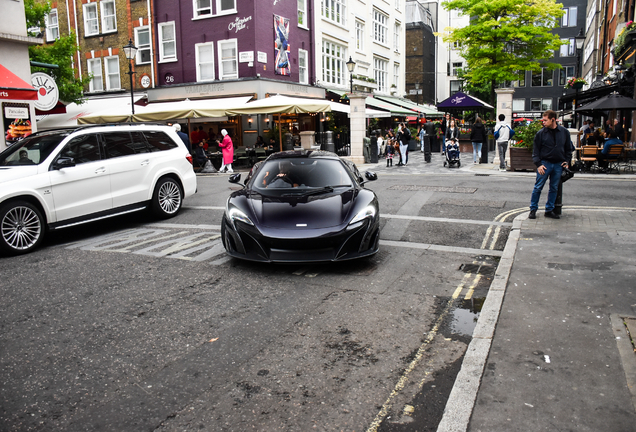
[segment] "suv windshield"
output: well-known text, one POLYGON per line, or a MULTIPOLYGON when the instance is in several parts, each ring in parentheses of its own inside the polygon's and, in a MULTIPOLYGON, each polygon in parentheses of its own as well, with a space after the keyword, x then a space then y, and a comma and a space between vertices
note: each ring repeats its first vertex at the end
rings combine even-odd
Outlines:
POLYGON ((32 135, 19 141, 8 148, 0 154, 0 166, 38 165, 48 157, 61 141, 69 135, 72 131, 55 132, 43 133, 32 135))
POLYGON ((253 180, 252 187, 263 193, 276 190, 303 194, 319 190, 326 190, 338 187, 353 187, 353 182, 345 166, 339 160, 294 158, 295 159, 278 159, 266 161, 253 180))

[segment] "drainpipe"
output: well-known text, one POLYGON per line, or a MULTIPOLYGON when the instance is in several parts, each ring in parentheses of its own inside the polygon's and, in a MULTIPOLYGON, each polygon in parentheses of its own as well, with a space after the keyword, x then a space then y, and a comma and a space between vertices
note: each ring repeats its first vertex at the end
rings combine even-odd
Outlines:
MULTIPOLYGON (((151 60, 150 64, 151 70, 151 88, 155 87, 154 61, 154 55, 153 42, 150 45, 150 54, 151 60)), ((150 40, 152 41, 154 39, 152 35, 153 35, 152 15, 151 12, 151 4, 150 0, 147 0, 148 23, 150 40)))
MULTIPOLYGON (((77 10, 75 2, 73 2, 73 10, 75 26, 76 42, 78 48, 77 49, 77 54, 78 60, 77 65, 77 69, 79 73, 79 78, 81 81, 82 77, 82 70, 81 57, 79 40, 79 36, 77 20, 77 10)), ((68 8, 68 0, 66 0, 67 4, 67 10, 68 8)))
MULTIPOLYGON (((69 7, 68 0, 66 0, 67 16, 67 21, 69 32, 70 34, 71 28, 71 24, 69 7)), ((75 69, 74 65, 75 63, 73 56, 71 57, 72 63, 72 68, 75 69)))

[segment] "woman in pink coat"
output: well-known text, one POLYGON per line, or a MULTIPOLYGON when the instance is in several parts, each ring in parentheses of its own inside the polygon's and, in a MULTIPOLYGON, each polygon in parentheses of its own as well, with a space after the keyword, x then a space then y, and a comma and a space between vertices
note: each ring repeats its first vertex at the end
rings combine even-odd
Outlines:
POLYGON ((234 152, 233 143, 225 128, 220 131, 223 136, 223 140, 219 145, 222 149, 223 161, 223 165, 220 167, 219 172, 227 171, 228 172, 233 173, 232 165, 234 152))

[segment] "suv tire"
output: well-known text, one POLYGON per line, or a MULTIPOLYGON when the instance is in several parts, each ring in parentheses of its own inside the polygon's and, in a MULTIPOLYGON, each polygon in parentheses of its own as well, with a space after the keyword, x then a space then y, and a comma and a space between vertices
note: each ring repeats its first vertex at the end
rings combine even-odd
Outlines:
POLYGON ((164 177, 158 181, 153 194, 151 205, 152 210, 157 217, 165 219, 175 216, 179 211, 182 205, 183 197, 183 192, 181 187, 177 181, 170 177, 164 177))
POLYGON ((37 247, 42 240, 45 228, 43 218, 39 209, 35 206, 25 201, 14 201, 5 204, 0 207, 0 250, 12 255, 16 255, 28 253, 37 247))

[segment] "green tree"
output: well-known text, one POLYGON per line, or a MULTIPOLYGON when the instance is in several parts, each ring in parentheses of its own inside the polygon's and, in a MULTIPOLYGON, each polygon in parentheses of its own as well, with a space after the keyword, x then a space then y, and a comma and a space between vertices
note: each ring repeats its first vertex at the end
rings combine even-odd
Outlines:
POLYGON ((548 62, 563 43, 559 36, 551 32, 558 24, 563 13, 562 6, 553 0, 446 0, 442 4, 447 10, 456 10, 463 15, 471 17, 470 24, 463 28, 449 28, 447 34, 443 37, 444 42, 459 42, 461 54, 467 63, 464 75, 465 80, 474 88, 487 88, 489 92, 489 102, 495 103, 495 87, 499 82, 519 80, 519 73, 528 70, 538 72, 543 67, 552 70, 559 68, 559 64, 548 62))
MULTIPOLYGON (((32 66, 31 72, 43 72, 52 76, 58 85, 60 100, 80 104, 84 101, 83 90, 90 80, 91 76, 85 76, 81 79, 75 78, 75 70, 73 66, 73 58, 77 50, 75 34, 73 33, 61 37, 51 44, 29 46, 29 57, 31 61, 57 65, 58 69, 43 68, 32 66)), ((27 29, 40 29, 45 27, 45 16, 51 11, 50 3, 37 3, 33 0, 25 0, 25 12, 27 24, 27 29)), ((38 36, 33 31, 29 30, 29 36, 38 36)))

